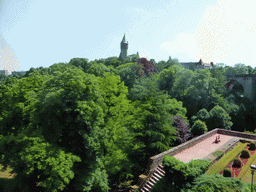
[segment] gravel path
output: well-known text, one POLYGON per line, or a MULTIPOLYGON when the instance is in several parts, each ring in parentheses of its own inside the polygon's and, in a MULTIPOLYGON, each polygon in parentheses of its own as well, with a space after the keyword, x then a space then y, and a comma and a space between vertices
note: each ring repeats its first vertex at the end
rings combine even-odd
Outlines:
POLYGON ((239 141, 239 137, 230 136, 226 135, 219 134, 215 134, 211 136, 195 145, 190 148, 186 149, 183 151, 173 156, 176 158, 184 162, 184 163, 188 163, 190 160, 195 159, 203 159, 207 157, 208 155, 208 158, 212 159, 211 155, 210 157, 209 155, 213 152, 217 150, 225 149, 233 145, 237 142, 239 141), (220 142, 218 143, 214 143, 215 140, 217 135, 220 135, 220 142))

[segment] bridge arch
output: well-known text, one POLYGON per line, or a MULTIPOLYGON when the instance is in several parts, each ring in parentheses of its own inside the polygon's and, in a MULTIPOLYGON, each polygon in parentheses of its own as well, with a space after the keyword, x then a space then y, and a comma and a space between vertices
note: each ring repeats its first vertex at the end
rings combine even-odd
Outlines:
POLYGON ((241 96, 249 98, 252 101, 250 102, 256 103, 255 100, 256 102, 256 75, 248 74, 242 74, 238 75, 228 75, 226 76, 225 85, 229 91, 235 91, 241 96))
POLYGON ((245 88, 243 84, 242 84, 238 81, 234 79, 232 79, 225 84, 225 85, 228 90, 228 91, 232 92, 236 92, 235 93, 242 97, 245 95, 245 88))

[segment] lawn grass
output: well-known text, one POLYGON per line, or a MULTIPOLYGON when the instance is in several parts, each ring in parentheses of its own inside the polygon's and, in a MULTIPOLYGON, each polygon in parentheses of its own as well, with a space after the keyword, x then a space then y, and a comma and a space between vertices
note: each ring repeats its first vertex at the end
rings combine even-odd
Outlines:
POLYGON ((223 153, 224 155, 224 152, 222 151, 216 151, 212 154, 216 157, 222 156, 223 153))
MULTIPOLYGON (((9 165, 8 165, 7 169, 4 171, 0 171, 0 191, 9 192, 15 191, 16 186, 17 187, 15 183, 14 182, 14 176, 15 178, 14 174, 9 173, 13 170, 9 165)), ((2 166, 4 165, 0 164, 0 170, 4 167, 2 166)), ((61 190, 64 190, 62 189, 66 186, 61 186, 61 190)), ((56 191, 57 190, 53 191, 56 192, 56 191)))
POLYGON ((242 180, 245 183, 251 183, 251 180, 252 178, 250 165, 252 164, 256 164, 256 151, 253 155, 248 161, 244 167, 243 165, 243 167, 237 178, 238 179, 242 180))
POLYGON ((235 146, 233 150, 224 155, 220 160, 208 169, 205 173, 208 174, 218 174, 223 171, 230 162, 241 153, 241 151, 245 149, 247 145, 247 143, 243 143, 239 142, 237 146, 235 146))

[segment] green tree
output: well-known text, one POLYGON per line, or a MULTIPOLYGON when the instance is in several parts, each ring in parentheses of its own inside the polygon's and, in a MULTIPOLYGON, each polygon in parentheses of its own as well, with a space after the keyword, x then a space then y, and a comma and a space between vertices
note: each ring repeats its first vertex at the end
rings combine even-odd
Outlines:
POLYGON ((8 76, 2 73, 0 73, 0 82, 6 79, 8 76))
POLYGON ((221 68, 214 68, 210 70, 211 74, 211 77, 217 79, 215 91, 217 94, 221 94, 221 95, 225 93, 226 89, 224 85, 225 78, 226 78, 224 74, 224 70, 221 66, 221 68))
POLYGON ((99 76, 103 77, 104 72, 110 72, 110 69, 103 64, 102 63, 98 63, 91 61, 91 63, 90 61, 85 69, 86 74, 87 73, 94 74, 95 76, 99 76))
POLYGON ((199 191, 201 192, 206 191, 211 192, 220 191, 224 192, 237 191, 241 192, 244 191, 248 191, 244 189, 248 189, 249 190, 251 189, 247 187, 249 185, 250 186, 249 182, 248 185, 245 184, 239 179, 232 178, 226 177, 221 176, 223 175, 215 174, 203 174, 196 178, 194 182, 194 185, 191 191, 199 191))
POLYGON ((181 75, 177 76, 177 77, 176 81, 175 81, 172 89, 170 94, 171 96, 176 98, 180 98, 185 95, 187 95, 187 90, 191 82, 194 75, 195 75, 193 71, 191 70, 185 70, 181 75))
MULTIPOLYGON (((121 65, 122 65, 122 61, 120 61, 118 57, 110 57, 106 59, 105 58, 104 65, 109 66, 111 65, 115 68, 121 65)), ((103 63, 102 61, 101 63, 103 63)))
MULTIPOLYGON (((74 162, 81 162, 81 159, 77 156, 71 153, 67 153, 59 147, 51 144, 47 142, 42 138, 38 137, 28 137, 20 133, 19 132, 18 136, 6 136, 1 139, 0 144, 1 148, 0 153, 4 154, 3 162, 11 161, 13 166, 13 170, 17 173, 15 176, 15 185, 20 187, 20 189, 28 191, 35 191, 36 189, 37 182, 42 181, 42 186, 45 191, 52 191, 52 189, 60 189, 61 185, 69 184, 70 180, 74 178, 74 173, 72 169, 74 162)), ((6 169, 7 164, 4 168, 6 169)))
POLYGON ((127 64, 120 65, 120 66, 116 68, 116 70, 115 74, 120 76, 121 80, 124 81, 125 85, 126 86, 130 89, 132 88, 136 81, 139 77, 136 72, 136 65, 133 63, 125 63, 127 64))
MULTIPOLYGON (((86 74, 79 69, 68 68, 63 72, 57 71, 52 75, 47 77, 46 75, 42 76, 36 73, 30 74, 35 78, 41 79, 46 78, 41 85, 37 85, 41 88, 28 91, 23 96, 27 105, 21 104, 22 109, 21 114, 29 116, 30 124, 21 132, 28 137, 38 137, 43 138, 46 142, 59 147, 67 153, 71 153, 81 159, 81 162, 73 164, 72 171, 76 174, 66 187, 67 190, 78 191, 105 191, 109 189, 108 184, 108 177, 103 163, 104 159, 100 152, 100 146, 99 139, 101 135, 100 125, 104 122, 104 116, 102 107, 104 103, 98 80, 94 75, 86 74)), ((38 178, 40 182, 44 183, 48 180, 54 182, 51 174, 46 175, 42 175, 42 179, 38 178)), ((1 127, 1 132, 6 133, 13 131, 6 127, 1 127)), ((9 151, 5 150, 1 155, 8 156, 9 151)), ((25 174, 23 171, 13 169, 17 173, 25 174)), ((10 124, 16 130, 18 126, 10 124)), ((37 173, 34 171, 29 174, 33 175, 37 173)), ((13 94, 18 91, 13 89, 13 94)))
POLYGON ((169 95, 171 92, 171 90, 174 84, 179 76, 182 72, 182 68, 177 65, 173 65, 167 69, 162 70, 161 72, 156 75, 159 77, 159 86, 160 90, 166 90, 168 93, 169 95))
POLYGON ((225 103, 221 95, 221 94, 216 93, 216 88, 217 90, 219 86, 218 84, 218 80, 215 78, 211 77, 211 73, 210 70, 206 69, 200 69, 194 72, 190 70, 183 71, 183 73, 178 77, 176 82, 174 84, 172 89, 170 93, 171 96, 176 98, 179 100, 183 101, 185 107, 187 108, 188 112, 188 116, 192 116, 196 114, 200 109, 204 108, 208 109, 211 108, 217 104, 224 105, 225 103))
POLYGON ((69 63, 70 64, 74 66, 79 67, 80 66, 83 70, 84 72, 89 61, 89 59, 85 58, 74 58, 70 60, 69 63))
POLYGON ((179 102, 175 99, 170 99, 168 95, 159 90, 157 80, 153 77, 149 77, 143 79, 130 90, 129 96, 133 102, 133 105, 143 109, 144 118, 141 120, 145 126, 138 130, 133 131, 139 133, 143 133, 143 135, 139 137, 140 141, 143 141, 147 148, 148 154, 154 155, 158 153, 168 149, 171 144, 177 139, 176 135, 177 131, 172 125, 173 122, 171 116, 181 116, 187 123, 188 121, 185 115, 186 113, 186 109, 182 107, 182 102, 179 102))
POLYGON ((167 68, 167 64, 166 61, 160 60, 162 61, 160 61, 154 65, 157 67, 157 71, 158 73, 162 71, 163 69, 167 68))
POLYGON ((228 114, 222 107, 217 105, 209 112, 210 116, 210 119, 206 122, 209 131, 215 128, 231 129, 231 126, 234 124, 230 121, 231 119, 231 118, 228 114))
POLYGON ((238 63, 234 65, 234 69, 235 67, 237 71, 237 74, 248 74, 248 67, 244 64, 238 63))
POLYGON ((136 62, 139 58, 140 57, 136 54, 131 54, 133 55, 128 55, 125 59, 125 63, 136 62))
POLYGON ((210 117, 210 115, 208 111, 206 110, 208 109, 202 108, 204 109, 200 109, 197 113, 196 116, 192 116, 191 119, 191 123, 194 124, 196 120, 200 120, 204 122, 207 122, 210 117))
POLYGON ((89 63, 87 58, 74 58, 70 60, 69 64, 70 64, 77 67, 81 67, 85 73, 95 74, 93 75, 98 76, 104 77, 103 76, 104 72, 110 72, 110 68, 109 68, 103 63, 98 63, 95 61, 90 61, 89 63))
POLYGON ((166 67, 168 68, 174 65, 176 65, 182 68, 183 70, 184 68, 180 63, 178 60, 179 59, 171 59, 171 56, 169 56, 169 58, 167 62, 167 66, 166 67))
POLYGON ((103 78, 99 77, 100 87, 103 92, 103 96, 105 104, 103 108, 104 116, 104 125, 102 126, 101 133, 102 135, 100 141, 102 146, 101 148, 104 155, 104 165, 112 184, 125 179, 129 176, 133 176, 132 173, 133 164, 127 155, 132 153, 136 150, 138 150, 138 146, 134 146, 134 135, 132 131, 127 124, 133 117, 130 102, 126 96, 128 93, 128 89, 121 80, 119 76, 115 76, 114 74, 106 73, 103 78))
POLYGON ((196 120, 192 127, 191 128, 190 132, 194 134, 195 135, 199 136, 206 133, 207 131, 207 127, 205 123, 206 122, 204 122, 200 120, 196 120))
POLYGON ((153 191, 184 191, 189 191, 189 190, 192 186, 193 181, 198 177, 204 173, 209 166, 210 162, 206 160, 199 159, 195 160, 191 160, 190 162, 186 163, 184 163, 181 161, 172 156, 164 156, 163 161, 164 168, 165 172, 165 176, 155 184, 152 190, 153 191))

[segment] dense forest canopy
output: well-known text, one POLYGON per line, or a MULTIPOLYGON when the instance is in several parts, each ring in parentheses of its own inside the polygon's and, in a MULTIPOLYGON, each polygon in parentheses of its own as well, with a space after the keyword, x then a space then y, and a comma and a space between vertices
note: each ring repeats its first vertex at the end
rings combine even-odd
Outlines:
POLYGON ((217 127, 239 131, 255 132, 256 118, 255 107, 249 99, 241 96, 241 85, 236 84, 232 90, 228 90, 225 86, 225 75, 234 74, 256 74, 256 69, 242 64, 237 64, 233 67, 227 66, 221 63, 210 69, 185 70, 178 60, 169 58, 168 62, 162 61, 156 63, 153 59, 149 61, 136 55, 131 55, 126 57, 124 64, 116 57, 91 61, 85 58, 72 58, 69 63, 56 63, 47 68, 32 68, 23 75, 8 75, 0 74, 0 155, 4 165, 11 163, 15 174, 15 185, 25 189, 33 191, 35 184, 41 182, 44 191, 60 190, 60 186, 65 185, 65 191, 109 191, 119 184, 126 185, 135 185, 138 177, 145 169, 150 157, 176 146, 217 127))

